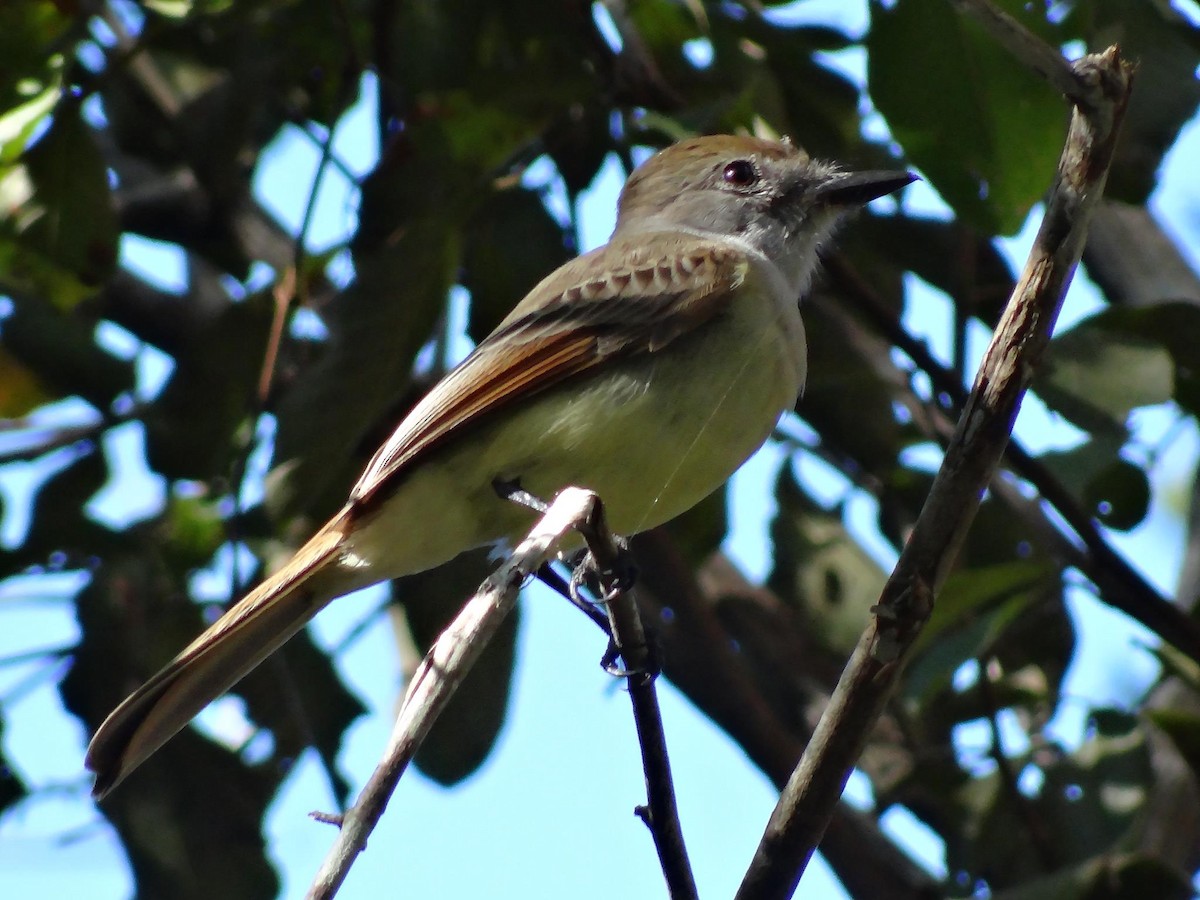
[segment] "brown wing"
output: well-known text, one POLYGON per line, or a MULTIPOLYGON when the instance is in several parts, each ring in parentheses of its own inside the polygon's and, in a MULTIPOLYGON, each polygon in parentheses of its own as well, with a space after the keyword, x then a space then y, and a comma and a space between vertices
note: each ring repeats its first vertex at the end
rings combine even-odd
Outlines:
POLYGON ((656 351, 720 312, 733 289, 746 277, 748 257, 735 247, 688 235, 672 234, 619 239, 565 265, 539 284, 473 353, 439 382, 409 414, 373 458, 351 494, 352 503, 369 503, 382 487, 419 457, 486 415, 588 371, 616 355, 656 351))

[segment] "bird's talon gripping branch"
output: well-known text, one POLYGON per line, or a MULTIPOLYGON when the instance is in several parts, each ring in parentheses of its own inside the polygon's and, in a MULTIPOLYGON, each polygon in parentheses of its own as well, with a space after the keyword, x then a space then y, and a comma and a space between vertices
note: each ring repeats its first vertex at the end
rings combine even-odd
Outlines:
POLYGON ((592 565, 592 558, 590 553, 585 553, 584 557, 572 567, 569 585, 570 599, 578 606, 593 606, 597 603, 582 593, 584 588, 593 589, 594 585, 595 570, 592 565))
POLYGON ((601 598, 601 602, 608 602, 610 596, 630 590, 636 581, 638 573, 636 562, 630 549, 628 540, 620 536, 614 536, 618 553, 608 570, 600 573, 601 582, 609 586, 609 594, 601 598))
POLYGON ((616 597, 632 589, 637 577, 637 568, 626 539, 619 537, 614 537, 618 554, 605 566, 601 566, 591 552, 586 552, 572 570, 571 585, 572 599, 578 602, 590 602, 601 605, 609 603, 616 597), (595 601, 589 601, 578 594, 584 586, 595 595, 595 601))
MULTIPOLYGON (((628 548, 628 542, 619 537, 614 539, 618 551, 608 566, 602 569, 590 551, 584 555, 573 569, 570 584, 570 598, 577 606, 606 607, 615 602, 631 588, 636 578, 636 569, 628 548), (585 588, 594 596, 594 600, 582 593, 585 588)), ((658 673, 658 667, 651 653, 645 655, 651 664, 628 667, 617 665, 617 660, 627 656, 610 626, 610 638, 600 664, 605 672, 615 677, 624 678, 643 676, 654 678, 658 673)))
POLYGON ((608 646, 601 660, 601 666, 606 673, 614 677, 623 678, 635 678, 639 677, 646 680, 654 680, 661 673, 661 668, 653 642, 649 642, 645 648, 645 660, 643 664, 635 667, 617 666, 617 660, 623 656, 621 649, 614 639, 610 639, 608 646))
POLYGON ((610 637, 608 644, 600 662, 602 668, 606 674, 619 678, 626 678, 635 673, 620 666, 616 663, 621 656, 621 652, 615 640, 610 637))

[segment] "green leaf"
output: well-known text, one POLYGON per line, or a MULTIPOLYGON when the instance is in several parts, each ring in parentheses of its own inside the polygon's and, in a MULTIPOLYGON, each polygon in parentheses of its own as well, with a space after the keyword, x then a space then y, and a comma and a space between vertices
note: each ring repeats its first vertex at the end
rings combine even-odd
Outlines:
POLYGON ((1170 353, 1158 342, 1115 327, 1104 319, 1093 317, 1051 341, 1040 370, 1035 374, 1033 388, 1050 407, 1084 430, 1100 433, 1122 433, 1129 413, 1135 408, 1166 402, 1173 397, 1175 366, 1170 353))
POLYGON ((1147 473, 1142 468, 1118 456, 1124 441, 1120 435, 1104 434, 1071 450, 1045 453, 1039 458, 1076 499, 1087 513, 1111 528, 1130 530, 1142 521, 1148 513, 1151 496, 1151 487, 1147 473))
POLYGON ((23 2, 0 3, 0 110, 6 111, 6 116, 15 113, 29 100, 58 85, 69 55, 63 53, 65 34, 73 25, 78 28, 84 17, 72 20, 73 7, 68 3, 45 0, 23 0, 23 2))
POLYGON ((1045 779, 1038 800, 1038 809, 1057 835, 1061 851, 1070 858, 1081 859, 1112 850, 1139 823, 1153 777, 1145 735, 1135 715, 1115 709, 1100 709, 1092 712, 1090 737, 1074 753, 1045 768, 1045 779))
POLYGON ((154 470, 170 478, 206 479, 227 474, 232 454, 237 451, 236 431, 245 424, 253 408, 254 391, 260 373, 272 311, 270 300, 260 295, 242 303, 230 305, 205 328, 187 335, 187 344, 176 353, 176 366, 165 388, 145 419, 147 460, 154 470))
POLYGON ((95 343, 95 326, 77 312, 63 312, 52 303, 50 298, 31 290, 11 290, 12 312, 4 321, 3 343, 6 353, 35 375, 43 391, 55 397, 78 395, 102 410, 107 410, 116 397, 134 385, 134 371, 132 363, 114 357, 95 343))
POLYGON ((49 129, 24 155, 22 159, 34 191, 18 219, 17 232, 22 244, 77 276, 86 285, 100 284, 116 266, 118 230, 108 182, 107 168, 96 145, 91 128, 82 119, 79 103, 59 104, 49 129))
POLYGON ((1048 573, 1048 567, 1044 562, 1019 561, 956 571, 949 576, 938 597, 934 612, 914 647, 916 653, 937 641, 941 636, 962 623, 965 619, 978 617, 992 605, 1000 601, 1025 596, 1029 591, 1042 586, 1048 573))
POLYGON ((1044 877, 1036 878, 1015 888, 992 894, 993 900, 1151 900, 1186 900, 1194 895, 1190 884, 1184 875, 1160 860, 1143 855, 1104 855, 1044 877))
POLYGON ((1119 459, 1103 469, 1088 485, 1084 498, 1085 507, 1091 510, 1102 523, 1112 528, 1129 531, 1143 521, 1148 513, 1151 499, 1151 487, 1148 475, 1143 469, 1125 460, 1119 459))
POLYGON ((157 14, 167 18, 184 18, 191 13, 194 7, 194 0, 143 0, 146 7, 157 14))
MULTIPOLYGON (((1135 716, 1115 710, 1100 710, 1093 713, 1091 734, 1074 754, 1056 756, 1049 752, 1009 761, 1017 772, 1029 762, 1039 766, 1044 777, 1037 793, 1013 792, 997 773, 972 780, 956 793, 955 826, 947 831, 947 865, 951 872, 963 872, 968 884, 982 877, 994 892, 1022 885, 1044 876, 1047 865, 1064 867, 1091 862, 1114 853, 1137 839, 1152 778, 1145 736, 1135 716), (1051 839, 1038 841, 1028 824, 1032 819, 1039 823, 1038 830, 1051 839)), ((1058 888, 1065 891, 1074 881, 1068 877, 1058 888)), ((1095 886, 1093 878, 1079 882, 1095 886)), ((1069 892, 1044 896, 1072 896, 1069 892)))
POLYGON ((768 580, 770 588, 796 609, 802 621, 823 647, 845 654, 853 648, 868 620, 871 608, 878 600, 886 579, 884 571, 846 531, 840 509, 826 510, 806 495, 796 480, 791 467, 786 465, 780 475, 776 492, 778 511, 771 527, 775 564, 768 580))
POLYGON ((158 525, 158 536, 161 541, 164 556, 175 571, 186 571, 204 566, 210 561, 227 536, 226 527, 220 507, 222 501, 215 501, 208 497, 196 497, 172 493, 158 525))
POLYGON ((543 139, 547 152, 563 180, 572 201, 593 182, 607 156, 615 147, 615 142, 610 135, 609 110, 598 102, 582 107, 574 107, 550 126, 543 139))
POLYGON ((54 398, 34 373, 0 345, 0 417, 13 419, 21 417, 54 398))
POLYGON ((0 168, 12 164, 26 148, 30 138, 43 124, 45 119, 54 108, 61 95, 61 86, 55 81, 20 105, 0 115, 0 168))
POLYGON ((54 553, 77 553, 85 548, 88 553, 110 552, 121 539, 86 515, 84 507, 106 482, 110 473, 103 453, 82 443, 72 451, 76 456, 66 466, 47 479, 36 494, 29 529, 19 553, 8 554, 5 564, 43 562, 54 553))
MULTIPOLYGON (((872 26, 867 38, 869 93, 905 152, 960 216, 989 233, 1014 233, 1052 182, 1067 123, 1067 108, 1061 98, 1040 78, 1020 64, 973 20, 954 11, 951 4, 914 0, 901 0, 889 9, 877 1, 871 4, 872 26)), ((1045 21, 1025 11, 1027 5, 1010 0, 1001 4, 1024 24, 1044 34, 1048 31, 1045 21)))
POLYGON ((515 188, 490 195, 468 224, 464 249, 464 270, 461 281, 471 294, 469 334, 477 342, 481 341, 540 280, 572 257, 563 240, 563 231, 550 216, 540 198, 531 191, 515 188))
POLYGON ((1166 0, 1094 0, 1070 5, 1071 12, 1063 26, 1082 35, 1093 53, 1119 43, 1123 56, 1138 62, 1132 95, 1122 123, 1105 194, 1130 203, 1143 204, 1158 184, 1158 169, 1166 152, 1174 143, 1182 126, 1192 118, 1200 100, 1200 83, 1195 76, 1200 63, 1200 32, 1166 0))
MULTIPOLYGON (((1140 339, 1158 345, 1169 353, 1173 366, 1172 371, 1173 399, 1194 416, 1200 416, 1200 366, 1195 365, 1197 344, 1200 340, 1200 308, 1185 299, 1135 308, 1112 308, 1101 312, 1086 321, 1090 327, 1102 330, 1110 330, 1131 340, 1140 339)), ((1165 381, 1160 371, 1157 375, 1160 381, 1165 381)), ((1151 396, 1156 399, 1161 393, 1151 396)))
POLYGON ((907 696, 928 699, 934 691, 944 689, 960 665, 983 654, 1033 603, 1044 596, 1046 581, 1052 570, 1043 562, 1020 561, 973 569, 959 570, 950 575, 937 599, 932 615, 915 643, 904 683, 904 691, 907 696))

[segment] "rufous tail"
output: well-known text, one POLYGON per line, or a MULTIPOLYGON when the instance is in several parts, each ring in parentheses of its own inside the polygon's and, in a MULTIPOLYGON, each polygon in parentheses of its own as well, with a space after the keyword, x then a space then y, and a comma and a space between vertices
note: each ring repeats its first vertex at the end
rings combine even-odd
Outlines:
POLYGON ((300 549, 285 566, 244 597, 139 689, 123 701, 104 721, 92 739, 86 755, 86 766, 96 774, 93 795, 101 799, 186 725, 208 703, 222 695, 295 634, 332 599, 351 588, 336 589, 337 578, 315 577, 333 573, 346 524, 344 516, 337 516, 300 549))

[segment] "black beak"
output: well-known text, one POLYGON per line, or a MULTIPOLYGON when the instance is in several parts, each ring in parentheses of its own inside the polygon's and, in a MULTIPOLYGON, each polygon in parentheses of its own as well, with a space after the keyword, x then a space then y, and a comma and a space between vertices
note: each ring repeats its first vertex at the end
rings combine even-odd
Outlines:
POLYGON ((825 183, 815 188, 814 193, 816 199, 830 205, 844 206, 863 205, 875 199, 892 193, 916 180, 918 176, 905 172, 868 171, 844 173, 835 175, 825 183))

